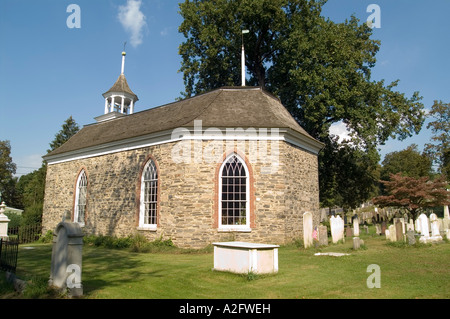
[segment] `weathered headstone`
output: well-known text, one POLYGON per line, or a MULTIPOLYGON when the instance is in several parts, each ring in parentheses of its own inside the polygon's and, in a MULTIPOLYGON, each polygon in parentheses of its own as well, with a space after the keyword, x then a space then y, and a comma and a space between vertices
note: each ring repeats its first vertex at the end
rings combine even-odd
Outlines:
POLYGON ((403 223, 399 220, 397 220, 395 224, 396 241, 403 241, 403 223))
POLYGON ((303 215, 303 233, 304 247, 307 248, 312 246, 313 244, 313 227, 312 214, 309 212, 305 212, 303 215))
POLYGON ((396 229, 394 225, 390 225, 388 228, 389 232, 389 234, 386 234, 386 238, 393 242, 396 241, 396 229))
POLYGON ((327 226, 324 225, 320 225, 319 228, 319 244, 320 246, 324 246, 328 245, 328 239, 327 226))
POLYGON ((352 228, 349 226, 347 226, 345 230, 346 230, 345 235, 347 237, 352 237, 352 228))
POLYGON ((359 237, 359 221, 358 217, 355 217, 353 220, 353 236, 359 237))
POLYGON ((51 266, 49 285, 53 286, 62 290, 68 289, 68 295, 72 297, 83 296, 83 289, 81 281, 82 258, 83 234, 82 230, 79 224, 77 223, 62 221, 56 226, 53 239, 51 266))
POLYGON ((354 237, 353 240, 353 248, 354 250, 358 250, 360 247, 360 238, 358 237, 354 237))
POLYGON ((439 228, 439 222, 436 214, 432 213, 431 215, 430 213, 431 231, 432 232, 431 239, 433 241, 441 241, 442 239, 439 228))
POLYGON ((379 224, 375 224, 376 233, 377 235, 381 235, 381 225, 379 224))
POLYGON ((381 235, 385 235, 385 231, 387 230, 387 226, 386 221, 382 221, 381 226, 381 235))
POLYGON ((408 230, 407 233, 407 240, 409 245, 414 245, 416 243, 415 236, 415 232, 412 230, 408 230))

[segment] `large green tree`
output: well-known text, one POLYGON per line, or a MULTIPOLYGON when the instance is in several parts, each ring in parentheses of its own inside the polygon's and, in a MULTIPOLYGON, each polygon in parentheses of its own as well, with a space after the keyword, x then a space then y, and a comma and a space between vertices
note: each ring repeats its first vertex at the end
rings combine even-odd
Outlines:
MULTIPOLYGON (((42 218, 45 189, 45 182, 47 169, 47 165, 44 160, 40 168, 28 174, 22 176, 19 180, 16 187, 21 196, 21 208, 24 208, 24 224, 31 224, 40 223, 42 218)), ((49 152, 57 148, 63 144, 79 131, 79 127, 75 120, 70 116, 63 124, 60 131, 56 133, 54 138, 50 143, 50 149, 46 151, 49 152)))
POLYGON ((427 153, 420 153, 416 144, 412 144, 403 150, 387 153, 382 163, 381 174, 381 180, 389 180, 391 174, 401 173, 402 175, 416 178, 428 176, 429 178, 432 174, 432 161, 430 157, 427 153))
POLYGON ((445 175, 450 182, 450 103, 444 103, 441 101, 435 101, 429 114, 429 115, 433 120, 428 124, 427 128, 431 128, 433 135, 431 139, 434 143, 427 144, 425 148, 427 152, 429 152, 435 161, 439 166, 441 173, 445 175))
MULTIPOLYGON (((391 137, 403 139, 419 132, 424 120, 423 106, 417 92, 408 98, 402 93, 395 90, 398 80, 389 84, 371 79, 371 70, 377 61, 375 57, 380 45, 379 41, 371 39, 372 30, 353 16, 344 23, 335 23, 321 16, 321 10, 326 1, 312 0, 188 0, 180 4, 180 13, 184 19, 178 30, 187 38, 179 47, 185 86, 184 96, 189 96, 228 85, 240 85, 240 50, 243 38, 245 43, 245 56, 249 85, 258 85, 279 97, 296 120, 314 137, 325 143, 326 147, 335 149, 324 149, 319 156, 320 163, 330 160, 323 157, 335 153, 342 147, 348 152, 352 150, 367 154, 365 161, 370 161, 369 166, 374 169, 379 159, 377 147, 391 137), (331 124, 343 122, 351 132, 351 149, 333 141, 330 132, 331 124), (249 30, 248 34, 241 34, 244 29, 249 30)), ((346 174, 346 170, 340 172, 327 170, 326 165, 321 165, 320 176, 323 184, 334 185, 338 174, 346 174)), ((336 185, 333 189, 321 189, 321 199, 322 203, 351 190, 336 185)), ((371 177, 372 169, 359 180, 370 179, 375 185, 376 181, 371 177)), ((369 199, 373 190, 365 192, 361 199, 369 199)), ((349 172, 356 170, 355 165, 349 172)))
POLYGON ((16 173, 16 164, 12 162, 11 151, 11 146, 9 140, 0 140, 0 187, 1 201, 5 201, 9 206, 15 205, 15 186, 16 180, 13 175, 16 173))
POLYGON ((46 151, 48 152, 52 151, 54 150, 63 144, 79 131, 79 126, 74 119, 73 119, 71 115, 63 124, 61 130, 56 134, 54 139, 50 144, 50 149, 46 151))

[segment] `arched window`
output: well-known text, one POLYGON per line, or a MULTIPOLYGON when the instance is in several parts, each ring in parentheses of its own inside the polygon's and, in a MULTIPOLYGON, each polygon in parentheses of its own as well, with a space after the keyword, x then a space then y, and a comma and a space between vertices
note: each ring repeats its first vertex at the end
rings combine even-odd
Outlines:
POLYGON ((144 228, 152 229, 156 229, 158 217, 158 176, 157 168, 153 160, 151 158, 145 166, 142 173, 141 182, 140 205, 139 223, 139 227, 144 228))
POLYGON ((220 169, 219 184, 219 228, 223 229, 236 230, 250 229, 249 185, 249 174, 248 169, 245 163, 237 154, 234 153, 226 158, 220 169))
POLYGON ((83 226, 85 222, 86 205, 87 191, 87 187, 88 183, 86 173, 83 169, 79 174, 76 185, 75 203, 74 212, 74 222, 78 223, 83 226))

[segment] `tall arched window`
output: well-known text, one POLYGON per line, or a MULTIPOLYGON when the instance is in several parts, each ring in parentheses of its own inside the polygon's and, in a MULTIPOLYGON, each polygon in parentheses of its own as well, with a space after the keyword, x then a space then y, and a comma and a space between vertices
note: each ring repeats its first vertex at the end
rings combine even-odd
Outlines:
POLYGON ((141 182, 140 205, 139 223, 139 227, 144 228, 152 229, 156 229, 158 218, 158 175, 157 168, 153 160, 150 159, 145 166, 142 173, 141 182))
POLYGON ((219 184, 219 228, 223 229, 236 230, 250 229, 249 184, 249 174, 248 169, 245 163, 237 154, 234 153, 226 158, 220 169, 219 184))
POLYGON ((83 169, 79 174, 76 185, 75 205, 74 210, 74 222, 81 224, 79 225, 84 225, 85 221, 86 206, 87 190, 88 183, 86 173, 83 169))

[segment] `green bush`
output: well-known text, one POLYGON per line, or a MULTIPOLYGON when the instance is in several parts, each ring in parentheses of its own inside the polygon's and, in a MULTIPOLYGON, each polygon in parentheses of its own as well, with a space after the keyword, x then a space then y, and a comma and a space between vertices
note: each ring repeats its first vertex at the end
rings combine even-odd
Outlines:
POLYGON ((42 243, 51 243, 53 240, 53 232, 54 231, 48 230, 45 235, 41 235, 38 241, 42 243))
POLYGON ((160 237, 154 241, 149 241, 144 235, 140 234, 136 234, 131 236, 125 237, 105 236, 101 235, 97 236, 93 235, 85 236, 84 239, 84 243, 92 246, 109 248, 114 249, 121 249, 130 248, 131 251, 136 252, 141 252, 160 251, 171 248, 175 247, 171 239, 164 240, 160 237))

